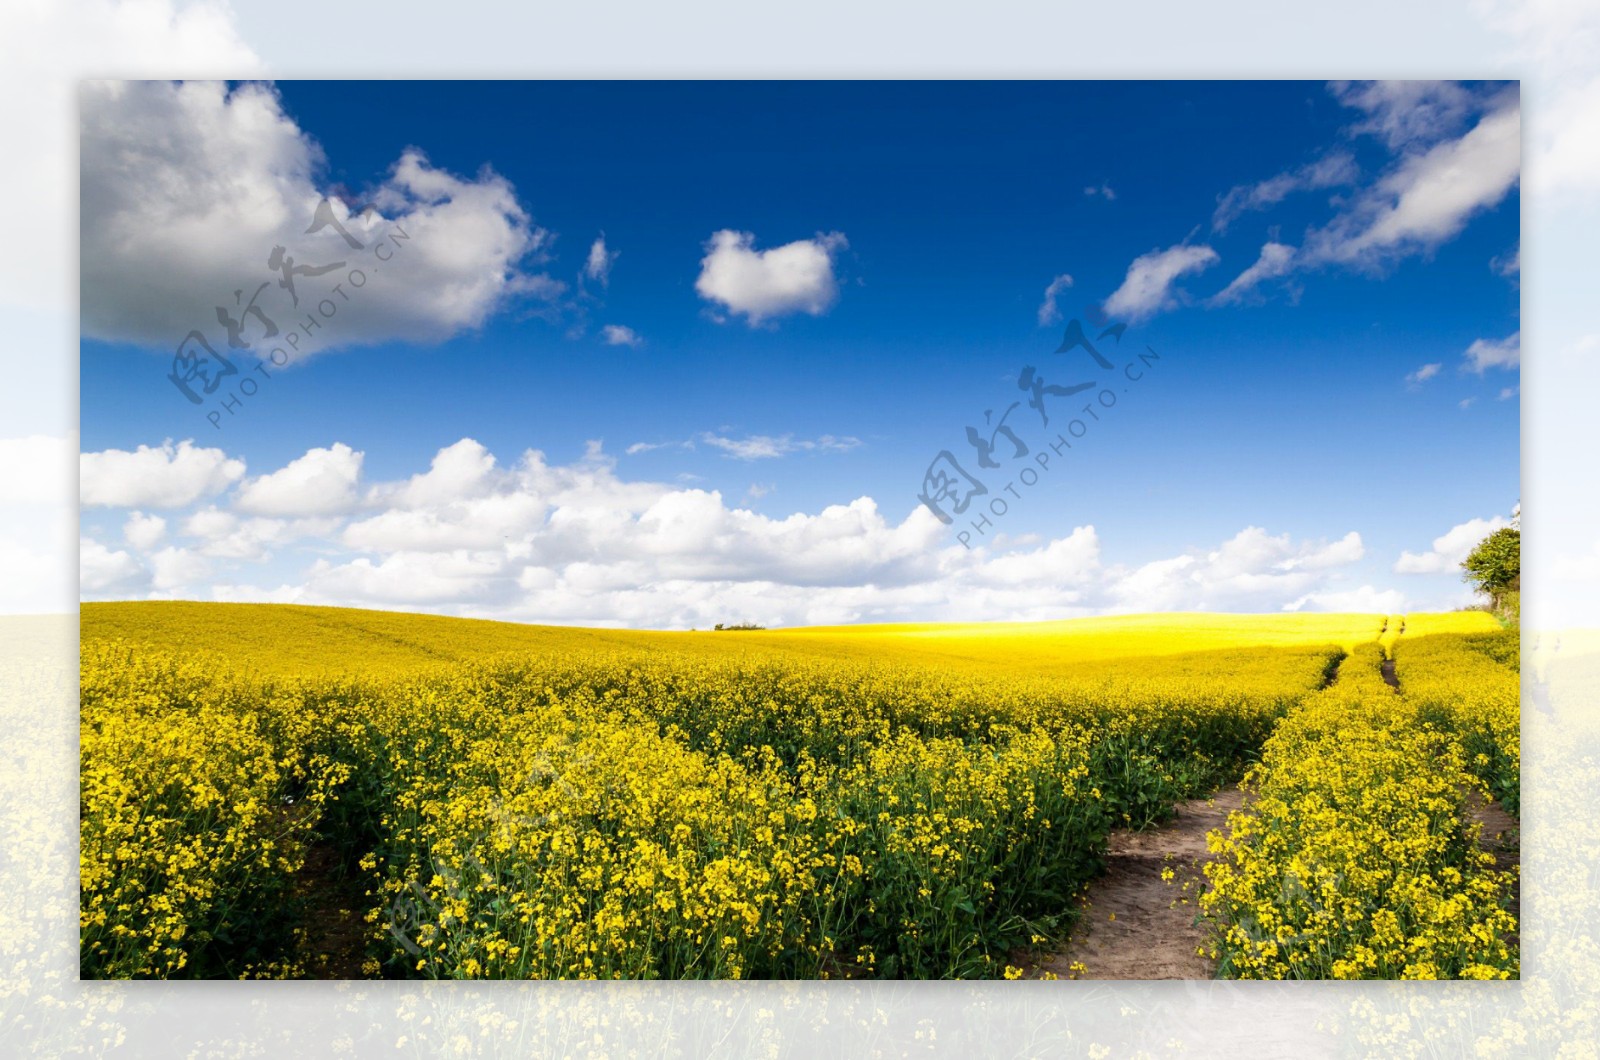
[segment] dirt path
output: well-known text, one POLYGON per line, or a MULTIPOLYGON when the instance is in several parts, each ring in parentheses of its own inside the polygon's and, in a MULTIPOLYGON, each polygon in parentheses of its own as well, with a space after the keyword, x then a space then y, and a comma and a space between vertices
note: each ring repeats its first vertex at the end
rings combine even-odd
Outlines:
POLYGON ((1117 831, 1111 835, 1105 875, 1090 885, 1083 917, 1064 951, 1037 962, 1031 973, 1036 976, 1048 971, 1064 978, 1116 980, 1178 979, 1208 979, 1214 977, 1214 963, 1197 952, 1206 938, 1195 922, 1198 897, 1205 884, 1202 869, 1209 856, 1205 837, 1209 830, 1225 827, 1228 813, 1244 806, 1244 792, 1230 788, 1211 799, 1179 803, 1176 817, 1165 825, 1140 832, 1117 831), (1165 869, 1173 870, 1170 883, 1161 876, 1165 869))

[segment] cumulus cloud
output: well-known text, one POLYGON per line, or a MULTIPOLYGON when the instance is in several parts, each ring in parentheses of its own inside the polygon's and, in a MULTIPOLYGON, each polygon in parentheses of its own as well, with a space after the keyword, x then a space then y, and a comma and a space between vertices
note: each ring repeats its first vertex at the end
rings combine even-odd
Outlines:
POLYGON ((342 443, 335 443, 331 448, 313 448, 278 471, 248 480, 238 490, 236 505, 241 511, 266 516, 306 516, 344 513, 353 509, 359 502, 358 486, 364 454, 342 443))
POLYGON ((359 204, 333 195, 323 207, 325 153, 289 116, 269 84, 87 82, 81 90, 81 331, 89 337, 173 350, 195 329, 218 351, 266 354, 276 345, 291 356, 343 346, 394 340, 435 341, 477 326, 514 295, 554 298, 562 285, 523 267, 539 258, 548 234, 529 220, 509 183, 486 168, 470 179, 433 167, 418 149, 408 148, 359 204), (334 308, 294 351, 283 346, 287 336, 326 298, 334 308), (236 346, 224 316, 235 322, 236 346))
POLYGON ((1286 275, 1293 269, 1295 248, 1284 244, 1270 241, 1263 246, 1257 261, 1237 276, 1229 285, 1210 300, 1211 305, 1225 305, 1242 301, 1250 295, 1258 285, 1268 280, 1286 275))
POLYGON ((630 327, 619 325, 606 325, 602 331, 602 338, 608 345, 617 346, 637 347, 643 343, 642 337, 630 327))
MULTIPOLYGON (((1079 525, 1061 537, 1009 536, 967 549, 922 505, 894 519, 870 496, 781 515, 761 515, 709 488, 624 480, 597 443, 571 465, 552 465, 536 450, 505 466, 470 437, 439 450, 425 471, 359 491, 360 454, 341 444, 312 450, 280 471, 243 484, 230 506, 211 504, 166 527, 159 540, 143 516, 128 519, 144 544, 161 547, 144 558, 86 541, 82 552, 86 597, 141 595, 374 606, 532 621, 683 628, 744 619, 771 626, 876 620, 1039 619, 1112 611, 1185 610, 1263 610, 1331 606, 1347 568, 1365 554, 1358 532, 1324 542, 1297 540, 1252 526, 1220 544, 1130 566, 1105 563, 1095 527, 1079 525), (288 546, 314 542, 316 559, 281 583, 255 585, 249 570, 288 546), (261 514, 244 506, 261 509, 353 508, 321 515, 261 514)), ((813 449, 848 447, 851 441, 827 436, 808 442, 813 449)), ((801 442, 768 440, 770 448, 801 450, 801 442)), ((751 486, 746 498, 768 495, 765 487, 751 486)))
POLYGON ((1399 613, 1407 610, 1407 598, 1402 591, 1394 589, 1379 590, 1369 584, 1353 589, 1310 593, 1284 606, 1284 611, 1310 611, 1340 613, 1367 613, 1390 614, 1399 613))
POLYGON ((1520 330, 1503 339, 1497 340, 1478 339, 1471 344, 1466 352, 1465 361, 1468 369, 1481 375, 1490 368, 1514 369, 1520 366, 1520 330))
POLYGON ((1442 364, 1436 362, 1423 365, 1416 370, 1406 375, 1405 380, 1409 388, 1416 389, 1423 383, 1437 375, 1442 369, 1442 364))
POLYGON ((56 310, 66 305, 63 295, 77 266, 78 128, 72 118, 79 76, 169 77, 175 74, 238 78, 260 76, 266 65, 240 37, 226 4, 204 0, 176 4, 169 0, 76 0, 72 3, 29 3, 5 5, 0 47, 11 86, 0 95, 0 123, 14 144, 28 144, 28 149, 9 151, 4 179, 8 200, 28 204, 28 208, 13 210, 7 221, 7 242, 28 251, 0 258, 0 304, 56 310))
POLYGON ((1404 550, 1392 569, 1398 574, 1430 574, 1458 572, 1461 564, 1475 545, 1494 530, 1510 525, 1503 517, 1497 516, 1490 519, 1475 518, 1455 526, 1433 540, 1431 549, 1420 553, 1404 550))
POLYGON ((1180 244, 1163 250, 1154 250, 1137 258, 1130 266, 1123 284, 1104 302, 1104 309, 1111 316, 1136 322, 1179 305, 1179 294, 1173 286, 1182 276, 1204 270, 1219 260, 1217 253, 1209 246, 1180 244))
POLYGON ((140 551, 150 551, 164 538, 167 527, 166 519, 134 510, 123 525, 123 538, 131 546, 140 551))
POLYGON ((815 316, 825 313, 838 299, 838 285, 834 267, 836 255, 848 245, 843 233, 832 232, 765 250, 755 250, 755 236, 749 233, 723 229, 713 234, 708 242, 695 288, 701 297, 726 309, 730 314, 743 314, 752 326, 775 317, 801 312, 815 316))
POLYGON ((181 508, 226 489, 245 475, 245 462, 228 457, 222 449, 197 447, 188 439, 175 445, 169 440, 159 447, 141 446, 133 452, 114 449, 80 454, 80 501, 81 505, 135 508, 181 508))
POLYGON ((1053 278, 1045 290, 1043 298, 1037 312, 1038 324, 1042 327, 1059 323, 1062 318, 1057 302, 1058 296, 1073 285, 1073 278, 1067 274, 1062 274, 1053 278))
POLYGON ((1299 191, 1319 189, 1351 184, 1358 178, 1359 171, 1352 154, 1338 150, 1295 169, 1256 183, 1236 186, 1218 198, 1218 205, 1213 215, 1212 228, 1220 233, 1245 212, 1267 210, 1299 191))
POLYGON ((1262 528, 1251 526, 1211 550, 1192 550, 1179 556, 1148 562, 1112 582, 1108 589, 1119 610, 1144 611, 1187 610, 1247 610, 1276 609, 1325 584, 1329 570, 1358 561, 1365 552, 1359 534, 1352 532, 1334 542, 1295 542, 1287 535, 1272 535, 1262 528), (1262 606, 1267 600, 1276 601, 1269 609, 1262 606))

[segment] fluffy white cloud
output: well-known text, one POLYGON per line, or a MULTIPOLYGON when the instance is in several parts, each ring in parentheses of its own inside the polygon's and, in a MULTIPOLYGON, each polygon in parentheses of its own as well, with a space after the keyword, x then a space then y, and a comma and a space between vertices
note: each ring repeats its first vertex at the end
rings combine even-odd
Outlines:
POLYGON ((188 439, 174 446, 169 440, 159 447, 141 446, 134 452, 113 449, 80 455, 80 503, 84 505, 135 508, 181 508, 226 489, 245 474, 245 462, 227 457, 222 449, 197 447, 188 439))
POLYGON ((1476 544, 1494 530, 1510 525, 1504 518, 1497 516, 1490 519, 1475 518, 1455 526, 1433 541, 1431 550, 1421 553, 1403 551, 1393 568, 1396 573, 1409 574, 1458 573, 1461 563, 1476 544))
POLYGON ((196 586, 203 585, 211 571, 211 566, 205 558, 185 548, 170 546, 160 550, 150 557, 150 583, 153 595, 183 598, 196 586))
POLYGON ((275 90, 266 84, 87 82, 81 92, 82 332, 87 336, 173 349, 195 328, 225 355, 231 340, 218 308, 239 323, 239 338, 264 356, 276 345, 292 357, 317 350, 396 339, 434 341, 476 326, 517 293, 551 298, 561 289, 550 277, 522 272, 523 260, 538 254, 548 235, 529 221, 508 182, 486 169, 471 180, 434 168, 416 149, 408 149, 361 205, 331 199, 332 218, 318 216, 325 192, 315 179, 326 163, 322 150, 285 114, 275 90), (293 349, 285 343, 300 321, 315 311, 322 319, 293 349), (328 298, 333 314, 317 309, 328 298), (253 303, 262 315, 245 315, 253 303))
POLYGON ((1425 364, 1414 371, 1406 375, 1405 380, 1409 387, 1416 388, 1421 384, 1434 377, 1442 370, 1442 363, 1433 362, 1425 364))
POLYGON ((1222 232, 1243 213, 1269 209, 1296 192, 1352 184, 1360 173, 1353 158, 1348 152, 1338 151, 1329 154, 1296 169, 1254 184, 1236 186, 1220 197, 1212 221, 1214 231, 1222 232))
POLYGON ((619 325, 606 325, 602 330, 602 338, 609 345, 618 346, 638 347, 643 341, 642 337, 630 327, 619 325))
POLYGON ((1173 284, 1182 276, 1203 270, 1219 260, 1217 253, 1209 246, 1180 244, 1163 250, 1155 250, 1139 257, 1131 264, 1123 283, 1105 302, 1104 309, 1110 316, 1137 322, 1164 310, 1176 307, 1179 303, 1173 284))
POLYGON ((342 443, 335 443, 331 448, 314 448, 279 470, 247 481, 239 488, 236 503, 239 510, 254 514, 272 516, 303 516, 337 514, 351 511, 359 502, 358 486, 364 454, 342 443))
POLYGON ((139 551, 150 551, 164 538, 167 527, 166 520, 159 516, 146 514, 139 511, 133 511, 123 525, 123 535, 128 544, 139 551))
POLYGON ((182 525, 183 534, 198 543, 191 550, 199 556, 224 559, 262 561, 271 558, 274 549, 306 538, 333 537, 341 526, 338 520, 329 518, 279 519, 260 517, 240 517, 231 512, 210 507, 193 514, 182 525))
POLYGON ((1045 290, 1043 298, 1037 312, 1037 320, 1041 327, 1059 323, 1062 318, 1057 302, 1058 296, 1073 285, 1073 278, 1067 274, 1062 274, 1053 278, 1045 290))
POLYGON ((774 317, 800 312, 820 316, 837 301, 838 285, 834 270, 835 256, 848 245, 843 233, 832 232, 765 250, 756 250, 754 234, 723 229, 711 235, 695 287, 701 297, 735 314, 743 314, 752 326, 774 317))
POLYGON ((1402 591, 1394 589, 1380 590, 1370 585, 1364 585, 1354 589, 1309 593, 1282 608, 1287 611, 1316 611, 1320 612, 1397 614, 1407 610, 1407 597, 1402 591))
POLYGON ((1295 248, 1284 244, 1270 241, 1263 246, 1257 261, 1237 276, 1229 285, 1210 300, 1212 305, 1224 305, 1242 301, 1262 282, 1288 274, 1293 267, 1295 248))
POLYGON ((1471 344, 1466 352, 1465 358, 1467 368, 1482 375, 1488 368, 1516 368, 1520 366, 1520 330, 1503 339, 1497 340, 1478 339, 1471 344))
POLYGON ((147 573, 137 560, 126 551, 109 549, 98 542, 86 538, 80 540, 79 559, 79 574, 80 590, 87 595, 130 591, 146 581, 147 573))
MULTIPOLYGON (((391 607, 534 621, 683 628, 743 620, 778 625, 885 620, 1040 619, 1109 611, 1254 610, 1323 606, 1342 590, 1343 572, 1365 554, 1359 533, 1328 541, 1298 541, 1251 526, 1221 544, 1131 566, 1104 564, 1096 528, 1083 525, 1052 541, 1030 535, 997 537, 968 550, 922 505, 893 520, 869 496, 807 512, 767 516, 731 502, 716 490, 622 479, 596 442, 574 463, 556 467, 534 450, 504 467, 477 440, 465 439, 438 451, 426 471, 360 490, 361 454, 342 444, 312 450, 276 473, 243 483, 230 506, 208 505, 178 523, 181 538, 140 560, 85 541, 83 590, 88 596, 150 595, 391 607), (241 571, 303 541, 315 543, 317 558, 292 581, 257 587, 241 571)), ((728 438, 730 455, 847 447, 855 441, 824 436, 818 439, 728 438)), ((150 548, 164 541, 143 514, 129 517, 129 537, 150 548)))
POLYGON ((1182 555, 1146 563, 1112 582, 1107 589, 1118 610, 1137 611, 1193 610, 1275 610, 1325 584, 1330 570, 1358 561, 1365 552, 1359 534, 1352 532, 1332 543, 1295 542, 1287 535, 1272 536, 1260 527, 1248 527, 1212 550, 1192 550, 1182 555))
POLYGON ((79 76, 170 77, 175 75, 241 78, 259 76, 266 67, 239 37, 226 4, 204 1, 176 4, 168 0, 77 0, 65 2, 7 4, 0 11, 0 63, 10 82, 0 96, 0 122, 12 143, 28 147, 8 152, 4 187, 9 201, 27 203, 29 208, 14 210, 7 222, 7 242, 14 248, 28 248, 0 259, 0 305, 60 308, 78 259, 78 127, 74 120, 79 76))

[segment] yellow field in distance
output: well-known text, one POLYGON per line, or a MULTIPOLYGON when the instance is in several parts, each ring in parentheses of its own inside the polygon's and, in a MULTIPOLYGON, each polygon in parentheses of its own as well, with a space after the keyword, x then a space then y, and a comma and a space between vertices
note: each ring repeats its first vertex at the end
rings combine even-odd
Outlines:
MULTIPOLYGON (((86 643, 118 639, 225 659, 229 666, 266 675, 399 674, 509 653, 547 653, 589 649, 719 655, 776 652, 811 658, 876 660, 968 671, 1001 668, 1012 674, 1064 675, 1088 663, 1256 647, 1268 648, 1335 644, 1347 650, 1378 638, 1389 616, 1369 614, 1146 614, 1025 623, 952 623, 833 626, 753 631, 675 632, 532 625, 399 612, 294 605, 147 601, 83 604, 80 637, 86 643)), ((1495 619, 1482 612, 1406 616, 1406 634, 1498 629, 1495 619)))

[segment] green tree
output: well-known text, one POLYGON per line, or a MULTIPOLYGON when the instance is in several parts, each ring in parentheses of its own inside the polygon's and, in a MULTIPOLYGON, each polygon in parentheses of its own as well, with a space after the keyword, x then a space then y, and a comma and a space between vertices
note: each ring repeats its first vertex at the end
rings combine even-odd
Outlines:
POLYGON ((1494 531, 1477 544, 1462 563, 1465 580, 1473 584, 1477 590, 1489 595, 1493 607, 1498 611, 1505 593, 1520 590, 1520 530, 1506 527, 1494 531))

